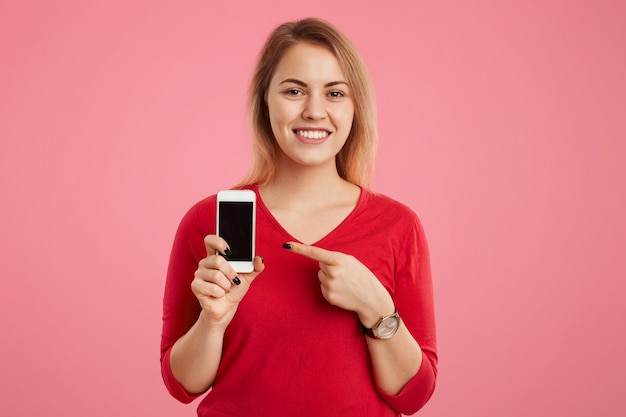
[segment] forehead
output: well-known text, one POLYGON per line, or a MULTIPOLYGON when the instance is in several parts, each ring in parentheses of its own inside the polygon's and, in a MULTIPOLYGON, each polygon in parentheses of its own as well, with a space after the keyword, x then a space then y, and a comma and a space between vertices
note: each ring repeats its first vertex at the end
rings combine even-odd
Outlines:
POLYGON ((273 80, 279 82, 286 78, 296 78, 306 82, 310 82, 321 81, 325 82, 334 81, 345 81, 345 76, 342 70, 339 62, 335 56, 330 50, 323 46, 303 42, 299 42, 286 50, 277 65, 274 73, 273 80))

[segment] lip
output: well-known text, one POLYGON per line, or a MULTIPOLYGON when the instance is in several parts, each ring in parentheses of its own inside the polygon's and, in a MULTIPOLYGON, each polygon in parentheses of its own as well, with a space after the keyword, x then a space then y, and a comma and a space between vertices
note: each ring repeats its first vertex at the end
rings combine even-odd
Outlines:
POLYGON ((294 134, 299 141, 306 144, 320 144, 326 141, 331 136, 332 132, 326 129, 314 128, 300 128, 292 130, 294 134), (305 135, 301 134, 305 132, 305 135))

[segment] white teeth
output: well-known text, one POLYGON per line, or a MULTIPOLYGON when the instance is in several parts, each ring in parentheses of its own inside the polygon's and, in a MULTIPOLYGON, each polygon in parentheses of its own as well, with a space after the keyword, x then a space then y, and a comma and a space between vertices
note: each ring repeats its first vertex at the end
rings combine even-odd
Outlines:
POLYGON ((298 130, 297 133, 300 136, 311 139, 319 139, 324 138, 328 136, 328 132, 324 131, 314 131, 302 130, 298 130))

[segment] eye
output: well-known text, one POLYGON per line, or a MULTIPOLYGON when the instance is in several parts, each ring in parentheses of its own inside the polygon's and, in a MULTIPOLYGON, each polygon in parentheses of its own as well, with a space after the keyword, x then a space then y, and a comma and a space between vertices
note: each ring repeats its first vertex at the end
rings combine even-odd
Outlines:
POLYGON ((302 91, 296 88, 292 88, 285 90, 284 93, 289 96, 299 96, 304 94, 302 91))
POLYGON ((328 95, 332 98, 340 98, 345 96, 345 95, 342 91, 338 90, 333 90, 328 93, 328 95))

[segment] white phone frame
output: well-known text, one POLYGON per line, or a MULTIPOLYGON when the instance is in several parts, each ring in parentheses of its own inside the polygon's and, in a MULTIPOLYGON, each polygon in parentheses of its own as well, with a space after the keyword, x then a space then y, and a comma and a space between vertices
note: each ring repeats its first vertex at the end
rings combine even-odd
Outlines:
POLYGON ((216 223, 216 234, 220 236, 219 224, 220 226, 220 202, 252 202, 252 233, 251 240, 252 244, 251 253, 251 259, 243 261, 228 261, 235 271, 239 273, 248 273, 254 271, 254 263, 256 240, 256 193, 251 190, 223 190, 218 192, 216 206, 217 206, 216 223))

